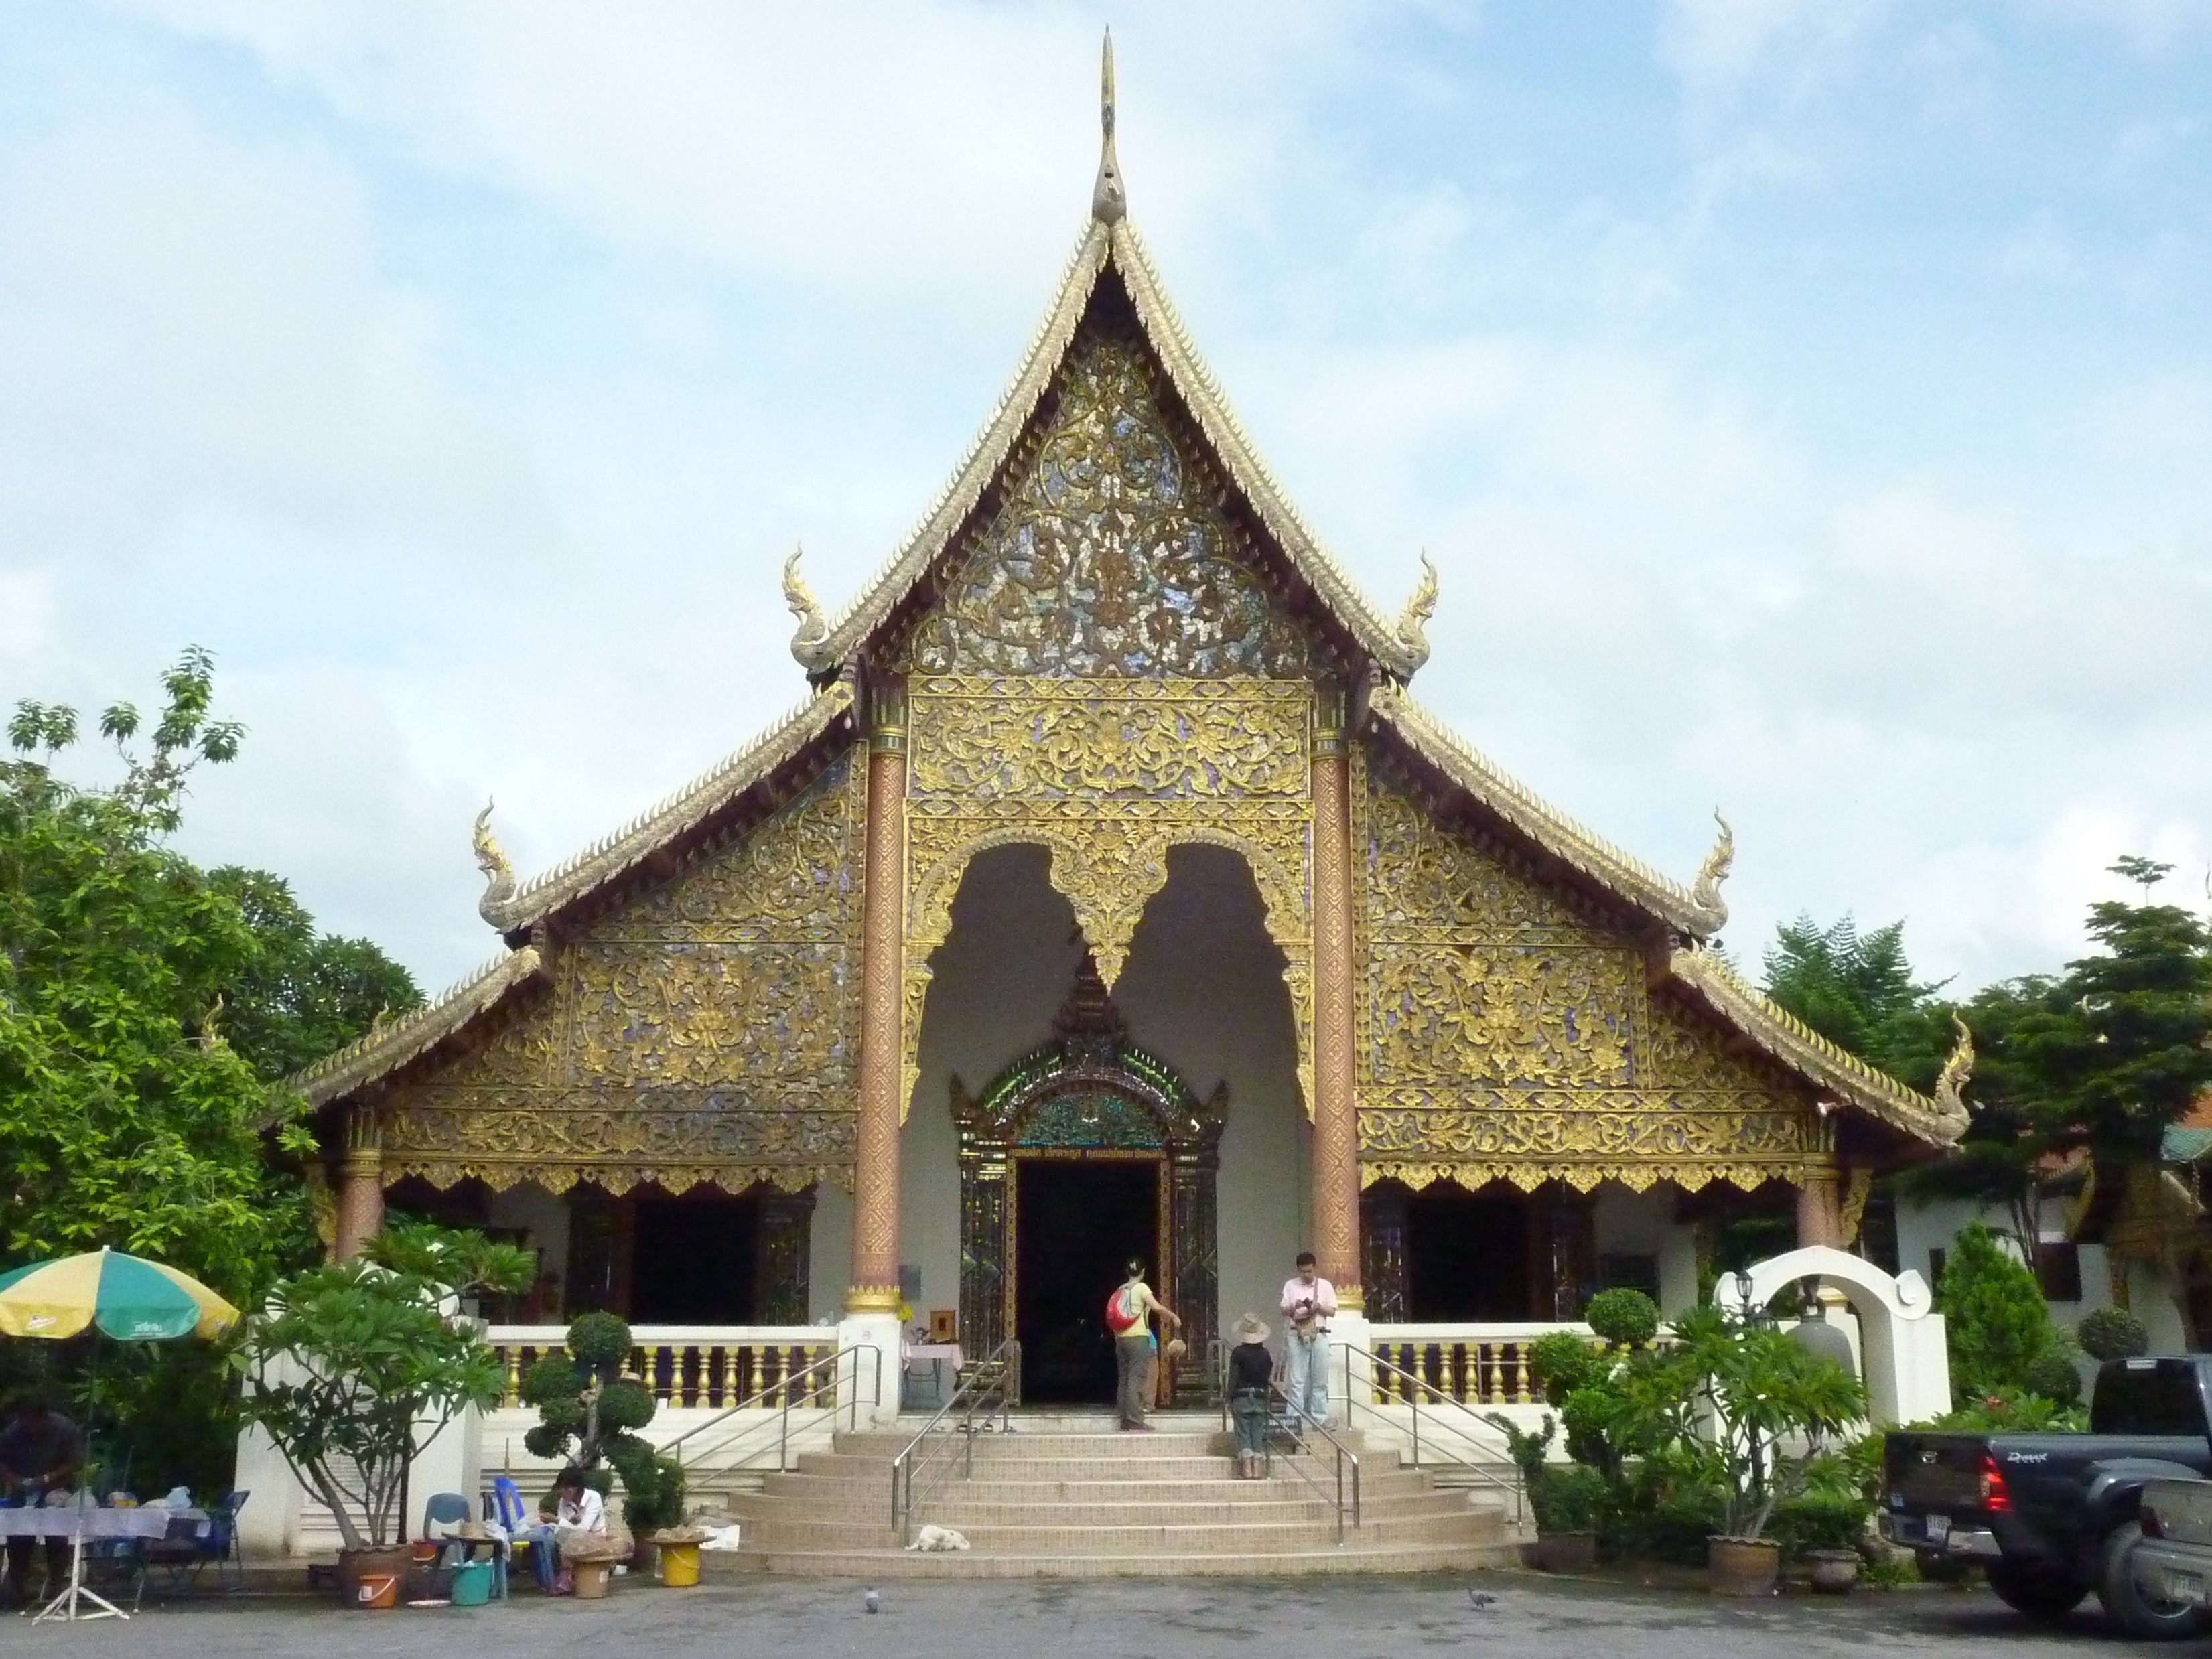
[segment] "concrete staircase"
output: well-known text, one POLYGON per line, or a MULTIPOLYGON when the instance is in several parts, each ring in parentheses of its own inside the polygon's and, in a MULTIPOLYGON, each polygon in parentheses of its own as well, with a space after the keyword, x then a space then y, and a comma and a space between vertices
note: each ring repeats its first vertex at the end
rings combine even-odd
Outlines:
POLYGON ((1278 1453, 1268 1480, 1234 1479, 1231 1441, 1212 1413, 1163 1414, 1152 1434, 1118 1433, 1111 1416, 1017 1414, 1012 1433, 977 1436, 973 1478, 961 1478, 957 1439, 949 1443, 940 1471, 916 1485, 915 1523, 954 1528, 970 1540, 967 1553, 904 1552, 890 1526, 891 1462, 919 1427, 837 1435, 830 1451, 803 1455, 795 1472, 767 1475, 760 1493, 737 1495, 730 1507, 744 1528, 740 1551, 702 1557, 713 1571, 855 1577, 1086 1577, 1415 1571, 1510 1563, 1516 1553, 1500 1492, 1439 1490, 1425 1471, 1401 1467, 1396 1453, 1362 1449, 1355 1436, 1340 1435, 1361 1456, 1361 1522, 1337 1543, 1335 1507, 1295 1472, 1294 1461, 1333 1494, 1334 1451, 1318 1438, 1304 1453, 1278 1453))

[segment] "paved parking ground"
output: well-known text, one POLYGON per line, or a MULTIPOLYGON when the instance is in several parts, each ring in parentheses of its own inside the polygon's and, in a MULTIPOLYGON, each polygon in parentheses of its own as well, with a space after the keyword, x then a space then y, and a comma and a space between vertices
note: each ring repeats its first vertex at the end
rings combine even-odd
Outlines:
POLYGON ((1911 1652, 1972 1659, 1997 1655, 2125 1654, 2090 1604, 2058 1632, 2031 1627, 1984 1592, 1938 1589, 1863 1593, 1844 1601, 1793 1596, 1759 1604, 1500 1573, 1417 1578, 1247 1581, 924 1582, 883 1588, 881 1613, 868 1615, 859 1583, 760 1579, 672 1592, 641 1583, 595 1603, 520 1596, 505 1607, 359 1613, 295 1598, 258 1597, 151 1608, 133 1622, 33 1627, 11 1618, 0 1626, 0 1650, 102 1659, 246 1659, 246 1656, 311 1656, 313 1659, 445 1659, 453 1655, 530 1656, 530 1659, 763 1655, 915 1659, 1397 1659, 1436 1648, 1467 1648, 1500 1659, 1765 1659, 1911 1652), (1495 1599, 1478 1608, 1469 1591, 1495 1599))

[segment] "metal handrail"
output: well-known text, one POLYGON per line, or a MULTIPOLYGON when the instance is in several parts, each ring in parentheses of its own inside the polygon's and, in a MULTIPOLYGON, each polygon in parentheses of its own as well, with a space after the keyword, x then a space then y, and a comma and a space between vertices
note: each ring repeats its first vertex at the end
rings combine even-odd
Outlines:
MULTIPOLYGON (((1271 1422, 1276 1414, 1272 1408, 1274 1401, 1280 1399, 1288 1414, 1326 1439, 1334 1450, 1334 1491, 1333 1495, 1322 1481, 1293 1459, 1285 1466, 1335 1510, 1337 1542, 1340 1547, 1345 1542, 1346 1514, 1354 1528, 1363 1527, 1359 1457, 1323 1421, 1310 1415, 1301 1407, 1292 1407, 1278 1377, 1271 1375, 1268 1389, 1271 1422), (1348 1505, 1346 1495, 1347 1464, 1350 1470, 1350 1497, 1348 1505)), ((1219 1357, 1216 1368, 1224 1428, 1232 1427, 1226 1351, 1215 1343, 1219 1357)), ((1269 1468, 1273 1467, 1273 1452, 1266 1452, 1269 1468)))
MULTIPOLYGON (((1485 1437, 1494 1431, 1474 1410, 1442 1393, 1435 1385, 1374 1352, 1354 1344, 1345 1344, 1346 1415, 1353 1408, 1364 1408, 1380 1415, 1373 1401, 1363 1401, 1352 1385, 1351 1356, 1356 1352, 1364 1357, 1373 1367, 1403 1382, 1401 1395, 1412 1410, 1412 1460, 1417 1468, 1421 1462, 1421 1413, 1425 1395, 1431 1410, 1431 1445, 1437 1430, 1462 1436, 1483 1450, 1497 1452, 1498 1461, 1510 1464, 1510 1453, 1485 1437), (1466 1427, 1435 1410, 1445 1406, 1469 1420, 1466 1427)), ((1435 1448, 1453 1462, 1512 1497, 1516 1525, 1522 1519, 1523 1488, 1516 1470, 1515 1479, 1504 1479, 1492 1468, 1440 1445, 1435 1448)))
MULTIPOLYGON (((756 1409, 770 1395, 781 1391, 784 1396, 775 1418, 749 1425, 709 1449, 722 1454, 771 1426, 778 1430, 778 1472, 789 1469, 790 1413, 803 1406, 804 1400, 794 1396, 793 1386, 817 1371, 840 1366, 849 1355, 854 1362, 854 1380, 842 1407, 836 1403, 827 1408, 833 1418, 840 1408, 849 1408, 851 1425, 856 1427, 860 1395, 858 1382, 863 1368, 872 1380, 871 1405, 880 1404, 881 1348, 872 1344, 856 1344, 839 1350, 787 1375, 666 1443, 659 1449, 664 1455, 675 1455, 689 1474, 693 1465, 678 1454, 678 1448, 741 1412, 756 1409), (863 1367, 860 1361, 862 1354, 874 1356, 875 1364, 863 1367)), ((820 1392, 819 1388, 803 1391, 809 1399, 820 1392)))
POLYGON ((911 1542, 915 1474, 926 1470, 931 1460, 927 1454, 917 1459, 915 1451, 951 1413, 964 1406, 957 1431, 962 1441, 963 1480, 972 1476, 975 1411, 987 1389, 995 1389, 999 1432, 1009 1432, 1007 1412, 1012 1390, 1007 1379, 1018 1376, 1020 1344, 1010 1336, 960 1380, 952 1395, 912 1437, 892 1461, 890 1523, 902 1547, 911 1542))

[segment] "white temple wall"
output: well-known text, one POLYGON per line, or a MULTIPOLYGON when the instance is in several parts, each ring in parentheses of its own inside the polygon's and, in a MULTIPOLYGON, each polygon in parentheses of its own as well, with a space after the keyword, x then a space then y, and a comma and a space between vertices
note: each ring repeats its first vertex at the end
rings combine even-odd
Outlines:
POLYGON ((988 850, 971 861, 953 903, 951 933, 937 952, 919 1042, 919 1074, 902 1138, 901 1199, 902 1264, 920 1268, 921 1291, 913 1304, 917 1322, 933 1310, 959 1306, 959 1180, 957 1134, 949 1108, 949 1079, 957 1074, 971 1092, 979 1091, 1010 1063, 1049 1039, 1053 1019, 1067 997, 1083 954, 1071 908, 1048 884, 1048 854, 1042 847, 1011 846, 988 850))
POLYGON ((1218 1200, 1219 1330, 1248 1309, 1275 1325, 1277 1297, 1299 1250, 1311 1248, 1310 1124, 1299 1097, 1295 1067, 1295 1036, 1280 952, 1267 935, 1260 896, 1241 859, 1224 849, 1202 845, 1171 848, 1169 883, 1147 905, 1115 996, 1135 1042, 1170 1063, 1202 1099, 1225 1080, 1231 1107, 1221 1141, 1218 1200))

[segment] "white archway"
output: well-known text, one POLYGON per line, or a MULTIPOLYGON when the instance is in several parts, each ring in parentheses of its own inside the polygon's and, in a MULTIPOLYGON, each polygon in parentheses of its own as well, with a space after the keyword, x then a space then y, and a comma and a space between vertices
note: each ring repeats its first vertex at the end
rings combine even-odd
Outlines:
MULTIPOLYGON (((1943 1414, 1952 1408, 1944 1319, 1933 1310, 1930 1289, 1917 1270, 1889 1275, 1860 1256, 1826 1246, 1810 1246, 1756 1263, 1749 1270, 1749 1307, 1762 1307, 1790 1284, 1810 1277, 1839 1291, 1858 1317, 1862 1337, 1864 1376, 1873 1423, 1878 1425, 1917 1422, 1943 1414)), ((1736 1308, 1736 1280, 1724 1275, 1715 1287, 1715 1301, 1736 1308)))

